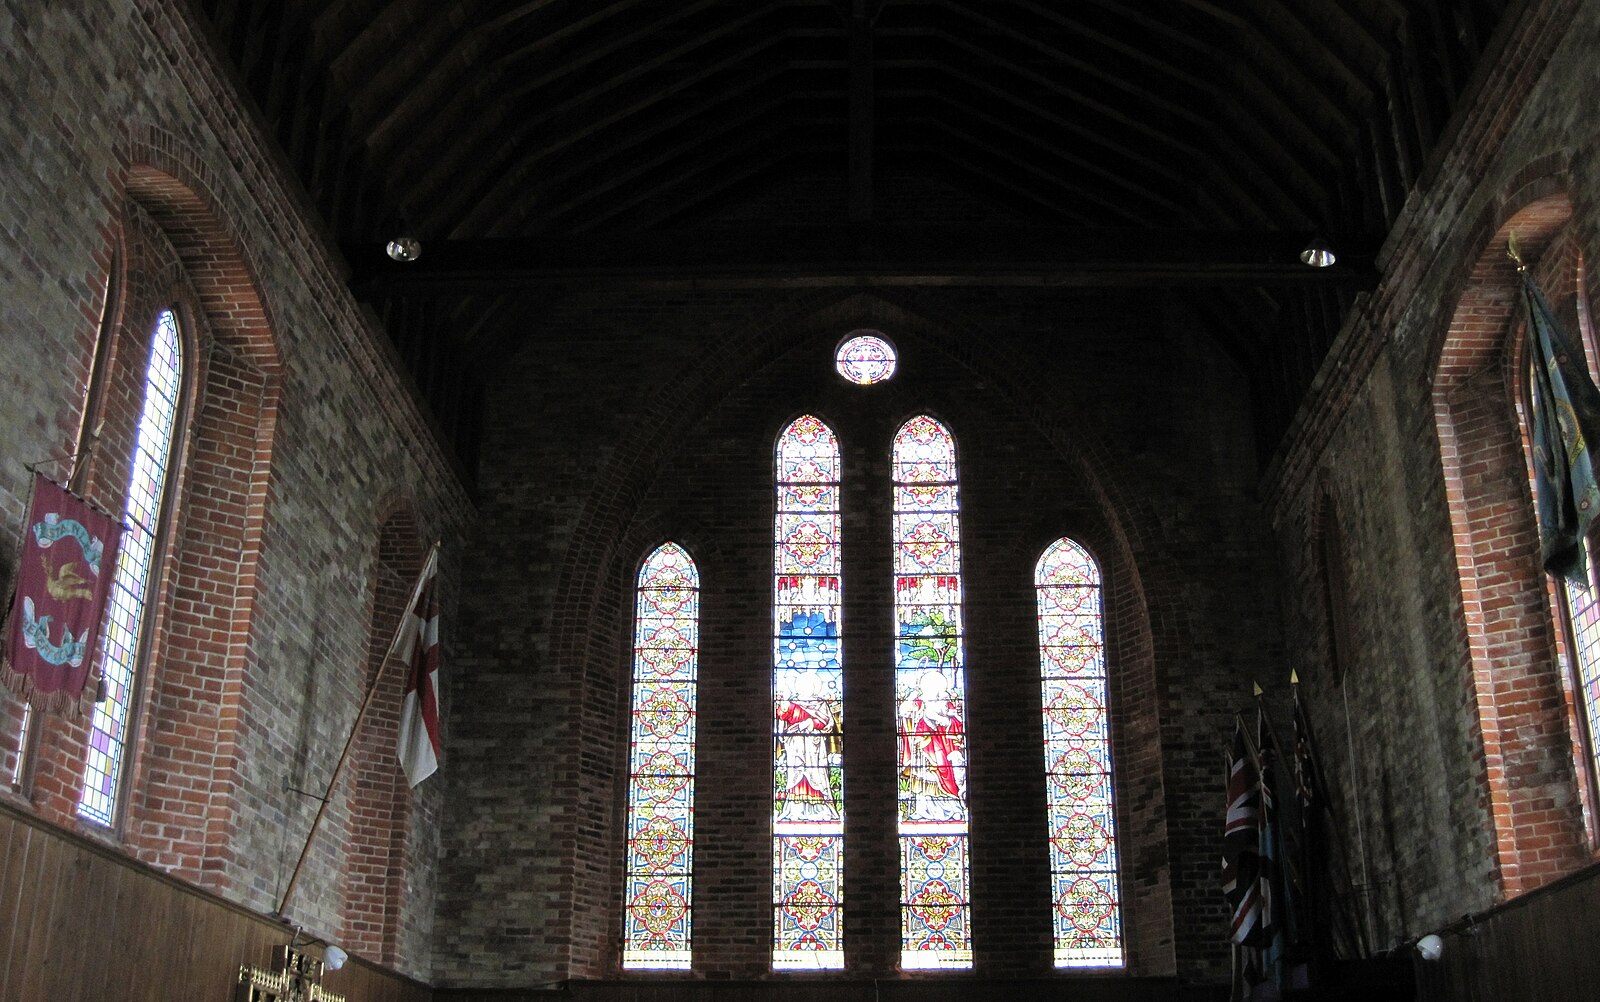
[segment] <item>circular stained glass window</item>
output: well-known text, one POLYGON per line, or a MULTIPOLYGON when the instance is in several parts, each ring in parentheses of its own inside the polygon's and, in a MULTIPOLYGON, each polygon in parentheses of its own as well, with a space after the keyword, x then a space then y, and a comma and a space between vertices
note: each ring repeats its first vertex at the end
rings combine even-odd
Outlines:
POLYGON ((836 368, 843 377, 857 384, 868 385, 888 379, 894 372, 896 365, 896 355, 892 346, 882 338, 871 334, 857 333, 843 340, 836 352, 836 368))

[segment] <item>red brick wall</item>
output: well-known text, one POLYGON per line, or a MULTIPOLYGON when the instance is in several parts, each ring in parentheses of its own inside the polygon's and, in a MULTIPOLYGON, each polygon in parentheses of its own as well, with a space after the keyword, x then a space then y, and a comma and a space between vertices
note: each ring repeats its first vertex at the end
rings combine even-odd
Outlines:
POLYGON ((344 875, 345 924, 341 942, 356 953, 391 964, 397 960, 408 875, 418 862, 409 842, 410 790, 395 761, 407 665, 398 660, 385 666, 385 658, 416 581, 423 555, 415 511, 400 505, 383 520, 376 543, 375 575, 368 655, 370 684, 376 687, 349 766, 350 821, 344 875))
MULTIPOLYGON (((137 700, 125 818, 108 831, 75 818, 85 721, 38 720, 31 781, 0 795, 27 812, 85 834, 262 913, 275 909, 317 804, 284 784, 321 793, 367 684, 376 590, 395 529, 383 530, 397 496, 409 499, 412 538, 458 537, 473 508, 383 336, 353 300, 299 192, 217 65, 186 4, 152 0, 132 5, 9 9, 0 16, 8 47, 0 141, 31 152, 29 170, 8 174, 0 221, 14 250, 0 265, 0 358, 0 582, 9 582, 28 489, 25 463, 72 451, 85 410, 104 433, 83 484, 91 498, 119 512, 155 311, 176 305, 190 351, 177 492, 164 543, 154 630, 137 700), (94 397, 88 395, 102 313, 109 314, 94 397)), ((327 938, 382 926, 357 948, 414 975, 429 973, 441 780, 377 811, 348 776, 338 788, 287 917, 327 938), (389 840, 382 894, 345 899, 345 875, 382 852, 389 840)), ((13 766, 21 743, 19 704, 0 696, 0 759, 13 766)), ((372 734, 361 759, 370 777, 395 763, 372 734)), ((444 559, 446 607, 454 598, 455 552, 444 559)))
POLYGON ((852 976, 897 976, 899 880, 895 852, 888 453, 898 422, 925 409, 950 424, 960 447, 966 570, 977 974, 996 977, 1049 974, 1050 941, 1033 563, 1062 534, 1084 541, 1105 567, 1128 942, 1134 972, 1221 976, 1223 907, 1216 883, 1220 748, 1233 711, 1278 663, 1266 541, 1252 493, 1252 447, 1237 371, 1190 331, 1175 297, 1130 307, 1121 296, 1086 294, 991 296, 951 290, 884 297, 723 293, 574 299, 544 320, 535 345, 500 368, 487 419, 484 535, 506 559, 479 564, 464 582, 463 652, 453 750, 465 787, 447 806, 439 981, 503 986, 617 973, 631 590, 639 559, 666 538, 687 546, 703 575, 696 831, 696 970, 705 976, 766 977, 770 944, 770 580, 773 436, 798 413, 816 412, 840 435, 844 463, 847 872, 846 964, 852 976), (860 325, 883 329, 902 349, 902 371, 884 386, 855 388, 832 372, 832 348, 843 334, 860 325))
POLYGON ((1285 629, 1291 648, 1312 664, 1304 691, 1328 770, 1347 862, 1339 864, 1377 949, 1391 948, 1589 864, 1583 784, 1574 767, 1571 694, 1562 677, 1550 595, 1539 567, 1526 457, 1514 402, 1520 346, 1515 340, 1516 288, 1504 244, 1512 227, 1554 294, 1569 297, 1576 251, 1594 259, 1597 132, 1579 109, 1597 98, 1589 48, 1600 34, 1600 8, 1589 3, 1531 5, 1505 39, 1506 52, 1484 79, 1484 97, 1461 114, 1429 188, 1414 195, 1382 255, 1383 278, 1341 335, 1265 484, 1285 579, 1285 629), (1321 484, 1335 495, 1349 595, 1348 668, 1341 685, 1325 669, 1329 622, 1316 588, 1321 569, 1317 527, 1321 484))

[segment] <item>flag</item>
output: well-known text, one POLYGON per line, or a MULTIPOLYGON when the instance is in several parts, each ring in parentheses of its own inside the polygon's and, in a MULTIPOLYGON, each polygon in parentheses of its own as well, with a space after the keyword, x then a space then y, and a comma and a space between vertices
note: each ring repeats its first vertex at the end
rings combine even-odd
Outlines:
POLYGON ((1531 378, 1531 434, 1535 471, 1535 496, 1543 565, 1547 571, 1584 582, 1588 576, 1583 543, 1600 508, 1600 488, 1589 443, 1600 440, 1600 392, 1589 375, 1581 345, 1571 340, 1556 320, 1550 306, 1524 269, 1520 275, 1526 312, 1531 378))
POLYGON ((1228 757, 1227 801, 1223 845, 1223 889, 1230 908, 1230 939, 1237 944, 1254 944, 1259 940, 1262 921, 1260 774, 1241 719, 1236 721, 1236 727, 1228 757))
POLYGON ((83 689, 95 664, 122 528, 114 518, 36 472, 5 640, 4 684, 39 710, 77 714, 83 689))
POLYGON ((438 547, 435 543, 420 575, 388 656, 402 659, 408 667, 399 730, 398 757, 410 787, 415 787, 436 771, 441 755, 437 681, 439 662, 438 628, 439 622, 436 586, 438 547))
POLYGON ((1258 692, 1257 735, 1258 762, 1260 773, 1260 830, 1259 845, 1260 859, 1259 878, 1260 918, 1250 943, 1260 948, 1259 968, 1263 977, 1283 987, 1284 923, 1291 913, 1288 887, 1281 878, 1283 856, 1279 840, 1277 791, 1274 768, 1276 744, 1270 733, 1265 710, 1260 706, 1258 692))
POLYGON ((1322 806, 1318 780, 1313 738, 1309 719, 1300 700, 1298 685, 1293 685, 1292 690, 1293 705, 1292 720, 1294 743, 1294 774, 1297 799, 1299 803, 1302 826, 1309 827, 1312 822, 1312 810, 1322 806))

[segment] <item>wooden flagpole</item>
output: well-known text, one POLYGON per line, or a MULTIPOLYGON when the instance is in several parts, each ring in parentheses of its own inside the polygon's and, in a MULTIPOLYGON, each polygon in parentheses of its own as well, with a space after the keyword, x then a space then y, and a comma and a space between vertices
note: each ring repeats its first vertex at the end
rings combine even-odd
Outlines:
POLYGON ((415 613, 416 605, 432 570, 436 572, 436 562, 440 544, 437 540, 431 548, 380 666, 368 688, 339 758, 330 777, 318 810, 307 836, 301 853, 276 910, 278 918, 285 917, 287 905, 298 882, 312 845, 332 799, 336 784, 348 760, 361 726, 391 661, 395 659, 395 649, 410 617, 415 613))

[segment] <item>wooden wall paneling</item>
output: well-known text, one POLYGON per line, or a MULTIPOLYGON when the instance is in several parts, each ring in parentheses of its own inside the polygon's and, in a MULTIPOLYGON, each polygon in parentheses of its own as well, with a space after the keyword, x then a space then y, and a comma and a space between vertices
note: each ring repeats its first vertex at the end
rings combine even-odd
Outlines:
MULTIPOLYGON (((9 804, 0 804, 0 963, 0 1002, 71 1002, 100 999, 134 1002, 171 1002, 176 999, 225 1001, 234 998, 239 964, 271 965, 274 948, 288 941, 293 930, 269 917, 256 914, 122 856, 117 850, 33 819, 9 804)), ((353 958, 343 971, 328 973, 324 985, 356 1002, 431 1002, 431 988, 353 958)))
MULTIPOLYGON (((42 984, 43 970, 49 960, 51 917, 51 907, 31 907, 19 917, 18 928, 19 940, 15 948, 27 962, 18 981, 18 997, 24 1000, 43 999, 42 984)), ((58 843, 35 832, 32 841, 39 851, 30 854, 30 865, 24 875, 24 900, 34 902, 55 900, 60 874, 63 854, 58 843)))
MULTIPOLYGON (((21 913, 21 884, 27 858, 31 828, 14 824, 10 818, 0 814, 0 843, 5 849, 5 859, 0 861, 0 963, 4 963, 3 972, 13 972, 14 939, 21 913)), ((14 979, 8 976, 0 979, 0 1002, 10 1002, 13 989, 8 987, 14 979)))

